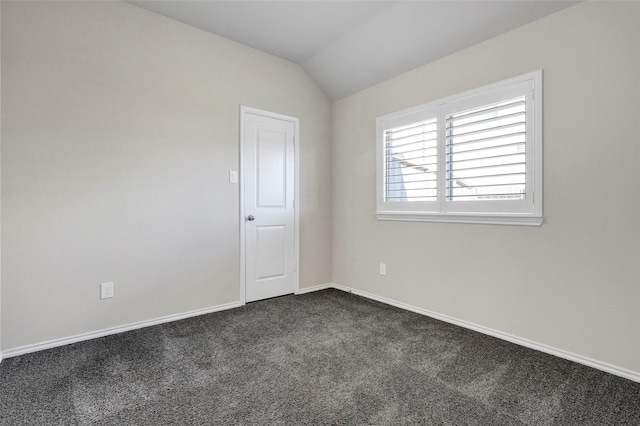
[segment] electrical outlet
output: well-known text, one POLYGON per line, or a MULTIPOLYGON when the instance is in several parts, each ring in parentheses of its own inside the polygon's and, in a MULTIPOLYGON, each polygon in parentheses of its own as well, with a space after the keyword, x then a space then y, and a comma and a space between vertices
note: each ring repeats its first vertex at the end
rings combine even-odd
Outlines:
POLYGON ((103 299, 112 298, 114 295, 114 283, 112 282, 108 282, 106 283, 101 283, 100 286, 100 298, 103 299))
POLYGON ((384 263, 380 263, 379 267, 379 271, 380 275, 386 276, 386 264, 384 263))
POLYGON ((229 182, 232 183, 238 183, 238 172, 234 170, 230 170, 232 171, 229 171, 229 182))

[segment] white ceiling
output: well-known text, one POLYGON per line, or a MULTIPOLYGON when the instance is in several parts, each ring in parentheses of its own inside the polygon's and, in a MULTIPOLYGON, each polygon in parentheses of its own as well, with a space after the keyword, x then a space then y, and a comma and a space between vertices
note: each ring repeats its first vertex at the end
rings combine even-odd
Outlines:
POLYGON ((300 64, 332 100, 339 99, 397 75, 536 20, 577 3, 576 1, 545 1, 541 0, 521 1, 425 1, 272 1, 268 0, 254 1, 167 1, 146 0, 127 2, 193 26, 300 64))

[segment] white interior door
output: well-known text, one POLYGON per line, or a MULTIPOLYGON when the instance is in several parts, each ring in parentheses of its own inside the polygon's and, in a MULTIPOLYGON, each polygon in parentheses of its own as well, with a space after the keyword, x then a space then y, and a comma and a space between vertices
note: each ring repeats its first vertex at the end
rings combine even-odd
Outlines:
POLYGON ((243 205, 242 209, 244 228, 244 266, 244 279, 245 301, 249 302, 292 293, 297 290, 297 238, 295 205, 295 140, 298 124, 296 118, 289 117, 245 107, 241 109, 242 121, 242 159, 243 205))

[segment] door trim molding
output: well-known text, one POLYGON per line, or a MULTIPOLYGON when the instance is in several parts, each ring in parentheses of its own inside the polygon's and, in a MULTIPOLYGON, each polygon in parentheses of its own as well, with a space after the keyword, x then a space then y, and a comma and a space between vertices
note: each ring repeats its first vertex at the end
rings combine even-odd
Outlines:
POLYGON ((245 205, 244 201, 245 189, 244 144, 245 136, 244 131, 246 115, 250 114, 292 122, 294 125, 294 198, 295 202, 294 213, 294 283, 293 293, 298 293, 300 288, 299 277, 299 242, 300 238, 299 227, 300 198, 299 191, 299 118, 282 114, 259 109, 244 105, 240 105, 239 166, 239 201, 240 269, 240 304, 246 304, 246 261, 245 238, 245 205))

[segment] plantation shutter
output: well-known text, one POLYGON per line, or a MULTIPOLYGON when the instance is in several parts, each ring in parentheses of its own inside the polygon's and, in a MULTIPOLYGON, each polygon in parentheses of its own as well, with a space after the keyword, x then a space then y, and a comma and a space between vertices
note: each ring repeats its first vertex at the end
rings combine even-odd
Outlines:
POLYGON ((446 142, 446 175, 445 182, 447 201, 494 200, 525 200, 526 193, 526 104, 524 95, 515 98, 445 115, 446 142))
POLYGON ((384 157, 383 161, 384 177, 384 193, 385 201, 394 202, 436 201, 437 197, 437 119, 433 118, 393 128, 384 130, 384 157))
POLYGON ((377 118, 376 123, 376 217, 382 220, 410 220, 440 222, 509 224, 540 226, 543 220, 542 151, 542 70, 524 75, 377 118))

